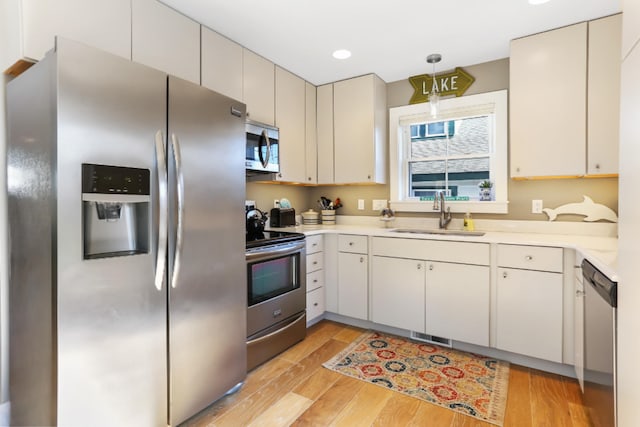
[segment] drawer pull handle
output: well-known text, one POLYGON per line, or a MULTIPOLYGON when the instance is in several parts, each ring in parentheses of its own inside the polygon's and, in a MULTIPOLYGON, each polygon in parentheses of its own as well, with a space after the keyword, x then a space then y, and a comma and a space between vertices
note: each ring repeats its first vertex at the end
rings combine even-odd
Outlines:
POLYGON ((533 256, 529 255, 525 256, 525 258, 528 262, 529 261, 533 260, 533 256))

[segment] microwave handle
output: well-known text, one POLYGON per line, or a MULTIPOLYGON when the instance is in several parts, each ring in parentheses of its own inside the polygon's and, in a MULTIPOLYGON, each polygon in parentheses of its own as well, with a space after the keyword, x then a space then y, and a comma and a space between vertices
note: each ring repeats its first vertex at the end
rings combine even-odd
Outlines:
POLYGON ((263 130, 259 140, 258 149, 259 156, 261 163, 264 168, 267 168, 270 160, 270 150, 271 142, 266 131, 267 130, 263 130), (263 144, 263 140, 266 147, 266 156, 263 156, 261 148, 263 144))

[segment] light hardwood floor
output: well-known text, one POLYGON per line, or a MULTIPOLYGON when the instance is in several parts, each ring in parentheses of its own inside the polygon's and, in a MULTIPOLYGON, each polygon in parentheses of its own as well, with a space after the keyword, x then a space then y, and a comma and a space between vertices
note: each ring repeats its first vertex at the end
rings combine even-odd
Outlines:
MULTIPOLYGON (((467 426, 488 427, 493 425, 462 414, 374 385, 330 371, 321 365, 344 348, 362 333, 361 329, 329 321, 323 321, 310 328, 306 339, 250 372, 243 387, 239 392, 223 398, 184 424, 191 427, 210 426, 352 426, 439 426, 458 427, 467 426)), ((543 372, 511 364, 508 395, 504 427, 543 426, 547 427, 565 426, 570 427, 589 426, 578 383, 573 379, 543 372)))

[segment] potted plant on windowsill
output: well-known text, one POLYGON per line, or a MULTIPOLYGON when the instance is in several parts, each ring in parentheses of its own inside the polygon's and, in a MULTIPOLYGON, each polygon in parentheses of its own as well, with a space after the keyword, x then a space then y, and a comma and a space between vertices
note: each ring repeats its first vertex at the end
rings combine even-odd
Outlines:
POLYGON ((491 190, 493 186, 492 182, 488 180, 481 181, 478 185, 480 189, 479 194, 479 200, 482 201, 491 201, 492 199, 491 190))

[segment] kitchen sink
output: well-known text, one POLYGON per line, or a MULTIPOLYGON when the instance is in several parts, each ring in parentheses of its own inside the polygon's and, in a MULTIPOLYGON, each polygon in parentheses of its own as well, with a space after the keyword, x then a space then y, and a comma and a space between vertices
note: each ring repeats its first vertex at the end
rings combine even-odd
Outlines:
POLYGON ((443 235, 466 236, 483 236, 486 232, 476 231, 455 230, 439 229, 397 229, 388 230, 391 232, 413 234, 422 234, 443 235))

